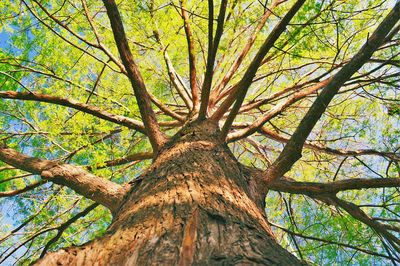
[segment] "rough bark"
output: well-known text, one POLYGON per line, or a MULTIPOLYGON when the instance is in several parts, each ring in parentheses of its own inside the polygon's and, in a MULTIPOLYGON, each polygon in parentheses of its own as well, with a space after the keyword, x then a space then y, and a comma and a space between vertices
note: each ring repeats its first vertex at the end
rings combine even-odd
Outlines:
MULTIPOLYGON (((129 186, 122 186, 108 180, 94 175, 84 170, 83 168, 68 164, 64 164, 58 161, 50 160, 45 160, 28 156, 10 148, 4 147, 0 147, 0 160, 10 165, 33 174, 40 175, 44 181, 49 181, 61 185, 69 187, 79 194, 93 200, 98 203, 108 207, 113 214, 123 202, 124 196, 129 188, 129 186)), ((11 195, 15 194, 15 195, 32 189, 42 184, 42 180, 39 183, 33 184, 23 189, 11 192, 10 193, 11 195)))
POLYGON ((157 119, 151 105, 151 100, 146 88, 144 81, 138 67, 133 58, 125 32, 120 14, 116 2, 113 0, 103 0, 111 26, 116 44, 128 77, 132 85, 138 105, 141 116, 148 136, 154 151, 157 152, 166 141, 166 137, 160 129, 157 119))
POLYGON ((126 201, 117 212, 105 236, 81 246, 64 249, 49 254, 39 261, 37 265, 237 265, 302 265, 299 260, 277 244, 264 214, 261 198, 251 187, 253 183, 248 177, 248 169, 244 169, 236 160, 225 144, 221 144, 219 136, 220 132, 215 124, 206 121, 199 124, 190 124, 181 131, 162 149, 150 168, 141 176, 132 183, 132 189, 126 197, 126 201))

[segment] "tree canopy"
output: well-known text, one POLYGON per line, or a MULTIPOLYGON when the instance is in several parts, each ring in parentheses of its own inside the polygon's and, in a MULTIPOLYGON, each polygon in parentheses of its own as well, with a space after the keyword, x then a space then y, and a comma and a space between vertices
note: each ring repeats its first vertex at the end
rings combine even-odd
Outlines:
POLYGON ((209 1, 159 0, 135 1, 117 0, 8 0, 0 2, 0 207, 0 264, 29 264, 50 251, 66 246, 82 244, 103 234, 111 221, 113 205, 118 200, 96 190, 84 191, 77 182, 94 184, 97 178, 108 180, 104 189, 117 190, 143 173, 166 141, 189 121, 207 118, 220 124, 223 138, 241 163, 262 172, 268 182, 265 211, 280 244, 301 259, 316 265, 342 264, 373 265, 400 264, 400 90, 399 1, 376 0, 356 1, 327 0, 309 1, 280 0, 260 1, 234 0, 209 1), (57 173, 49 171, 55 164, 59 168, 57 173), (69 171, 76 174, 69 179, 69 171), (74 176, 83 177, 78 182, 74 176))

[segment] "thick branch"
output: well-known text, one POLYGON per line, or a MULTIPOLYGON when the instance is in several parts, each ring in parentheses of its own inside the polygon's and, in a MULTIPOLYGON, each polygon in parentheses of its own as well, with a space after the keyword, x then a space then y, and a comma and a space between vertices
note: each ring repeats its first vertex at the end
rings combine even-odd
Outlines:
POLYGON ((211 88, 214 69, 214 65, 219 44, 223 32, 223 28, 225 20, 225 16, 227 4, 227 0, 222 0, 218 17, 218 23, 214 39, 213 36, 213 14, 212 10, 213 2, 209 0, 209 42, 207 63, 205 76, 202 88, 201 100, 201 104, 199 114, 199 119, 204 119, 207 113, 209 102, 210 92, 211 88))
POLYGON ((120 55, 126 70, 129 79, 132 85, 144 125, 153 148, 156 153, 165 142, 167 138, 160 129, 154 112, 151 106, 151 100, 142 77, 136 64, 134 61, 125 33, 120 15, 116 4, 114 0, 103 0, 105 5, 112 29, 115 41, 120 55))
POLYGON ((304 143, 311 131, 326 109, 328 105, 344 83, 356 72, 360 69, 363 64, 369 60, 374 52, 382 45, 387 35, 399 20, 400 16, 400 2, 397 2, 393 9, 375 31, 360 50, 329 82, 315 101, 305 116, 302 120, 282 152, 274 163, 267 171, 266 177, 270 180, 273 180, 282 176, 291 169, 292 165, 301 157, 302 148, 304 143))
POLYGON ((49 95, 45 94, 37 93, 6 91, 0 91, 0 98, 9 99, 15 99, 22 100, 43 102, 55 104, 64 106, 72 108, 95 116, 102 119, 133 129, 145 134, 146 132, 142 123, 134 119, 118 115, 116 115, 103 111, 96 107, 88 105, 89 104, 80 103, 74 100, 49 95))
POLYGON ((400 187, 400 178, 392 178, 372 179, 368 179, 358 178, 336 181, 327 183, 309 182, 301 182, 291 181, 287 179, 282 178, 268 183, 268 187, 273 190, 295 194, 314 195, 332 194, 336 194, 341 191, 352 190, 368 189, 375 188, 396 187, 400 187))
POLYGON ((108 180, 96 176, 87 172, 82 168, 68 164, 61 164, 56 161, 44 160, 22 154, 15 150, 10 148, 0 148, 0 160, 19 169, 35 174, 40 175, 44 179, 58 184, 67 186, 75 191, 79 194, 107 207, 113 212, 117 210, 122 202, 123 199, 126 192, 126 188, 108 180))
POLYGON ((285 30, 290 21, 298 11, 305 1, 306 0, 298 0, 288 12, 280 22, 273 30, 267 38, 263 44, 243 76, 236 89, 226 100, 221 106, 215 113, 211 119, 219 120, 222 116, 228 109, 235 100, 235 103, 222 129, 222 137, 224 140, 241 106, 243 102, 247 92, 258 69, 263 59, 268 52, 273 46, 275 42, 281 35, 285 30))

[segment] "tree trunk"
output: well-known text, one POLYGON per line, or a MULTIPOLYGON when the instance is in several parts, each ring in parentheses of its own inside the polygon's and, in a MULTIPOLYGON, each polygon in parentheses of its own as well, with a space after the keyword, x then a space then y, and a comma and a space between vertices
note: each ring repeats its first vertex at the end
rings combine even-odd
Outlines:
POLYGON ((302 265, 299 260, 277 244, 264 214, 261 198, 252 189, 245 172, 226 145, 220 143, 218 127, 210 122, 189 124, 182 130, 162 149, 150 168, 139 178, 135 181, 124 203, 116 214, 106 234, 102 237, 79 247, 71 247, 49 254, 37 262, 38 265, 190 265, 251 265, 255 264, 266 265, 302 265))

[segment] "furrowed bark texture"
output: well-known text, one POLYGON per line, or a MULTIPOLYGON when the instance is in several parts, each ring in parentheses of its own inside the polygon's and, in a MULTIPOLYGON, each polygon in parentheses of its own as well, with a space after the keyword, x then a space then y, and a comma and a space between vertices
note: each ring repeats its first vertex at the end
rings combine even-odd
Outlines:
POLYGON ((117 213, 105 236, 81 246, 64 249, 49 254, 36 263, 40 265, 251 265, 303 265, 299 260, 277 244, 264 215, 260 196, 255 193, 244 168, 238 163, 225 144, 220 144, 219 139, 220 132, 215 124, 208 121, 189 125, 180 132, 162 149, 150 168, 132 184, 132 189, 126 198, 125 202, 117 213))
POLYGON ((125 193, 129 188, 117 184, 113 182, 94 175, 85 171, 83 168, 68 164, 63 164, 56 161, 44 160, 22 154, 13 149, 5 147, 0 147, 0 160, 10 165, 33 174, 40 175, 44 181, 50 181, 60 185, 66 186, 72 189, 81 195, 107 207, 113 214, 123 202, 125 193))

